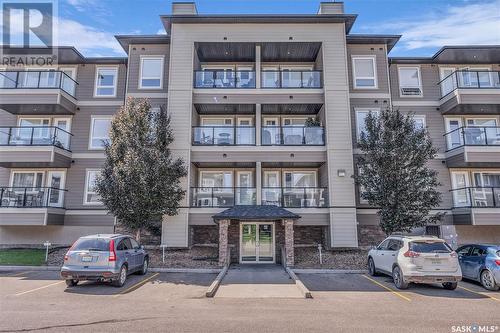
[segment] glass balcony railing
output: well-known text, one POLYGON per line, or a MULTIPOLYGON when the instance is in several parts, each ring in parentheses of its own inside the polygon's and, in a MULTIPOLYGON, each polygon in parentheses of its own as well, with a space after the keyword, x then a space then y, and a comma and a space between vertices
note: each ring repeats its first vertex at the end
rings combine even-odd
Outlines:
POLYGON ((23 208, 31 207, 35 208, 52 207, 63 207, 63 197, 66 190, 57 188, 47 187, 0 187, 0 207, 23 208))
POLYGON ((255 71, 236 71, 202 70, 204 71, 198 70, 200 71, 194 71, 194 88, 216 88, 220 89, 229 88, 255 88, 255 71))
POLYGON ((322 88, 322 71, 261 71, 261 87, 264 88, 322 88))
POLYGON ((465 127, 461 127, 444 134, 447 142, 448 151, 459 147, 466 146, 500 146, 500 127, 490 127, 470 126, 465 127))
POLYGON ((500 187, 467 187, 463 188, 457 189, 452 189, 451 192, 453 197, 454 207, 458 208, 460 207, 483 208, 496 208, 500 207, 500 187))
POLYGON ((316 145, 320 146, 325 145, 324 134, 324 128, 322 127, 289 126, 264 126, 261 130, 261 145, 310 145, 312 146, 316 145))
POLYGON ((73 97, 75 97, 75 90, 78 83, 65 73, 61 71, 10 71, 0 70, 0 89, 61 89, 73 97))
POLYGON ((38 126, 30 127, 23 126, 19 127, 0 127, 0 146, 55 146, 70 151, 70 143, 72 134, 60 128, 52 126, 38 126))
POLYGON ((469 70, 456 70, 438 83, 441 90, 441 96, 444 97, 456 89, 491 89, 500 88, 500 71, 469 70))
POLYGON ((230 145, 255 145, 255 127, 249 126, 200 126, 198 127, 193 127, 193 134, 192 141, 193 145, 217 145, 221 146, 230 145))
POLYGON ((230 187, 191 187, 191 207, 231 207, 235 205, 256 205, 256 188, 230 187))
POLYGON ((328 207, 328 193, 327 188, 311 187, 262 187, 262 205, 275 205, 287 208, 328 207))

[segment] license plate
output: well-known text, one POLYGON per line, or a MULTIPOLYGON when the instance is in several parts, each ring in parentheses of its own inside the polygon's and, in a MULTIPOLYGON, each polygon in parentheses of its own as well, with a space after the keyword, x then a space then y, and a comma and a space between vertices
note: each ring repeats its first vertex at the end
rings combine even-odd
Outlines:
POLYGON ((437 265, 441 264, 441 260, 437 259, 431 259, 431 263, 437 265))
POLYGON ((91 262, 92 260, 92 256, 82 256, 81 261, 84 262, 91 262))

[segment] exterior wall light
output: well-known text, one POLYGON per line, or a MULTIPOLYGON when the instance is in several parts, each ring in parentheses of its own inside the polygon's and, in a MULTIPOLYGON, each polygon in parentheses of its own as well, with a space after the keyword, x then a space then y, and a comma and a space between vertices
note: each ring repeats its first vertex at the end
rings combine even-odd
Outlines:
POLYGON ((338 177, 345 177, 346 175, 346 170, 344 169, 338 169, 337 172, 338 177))

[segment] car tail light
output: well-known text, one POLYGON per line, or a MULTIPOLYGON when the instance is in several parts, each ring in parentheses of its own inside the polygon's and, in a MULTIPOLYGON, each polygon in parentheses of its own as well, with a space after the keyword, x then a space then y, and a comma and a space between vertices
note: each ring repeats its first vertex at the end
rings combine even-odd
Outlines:
POLYGON ((68 250, 64 257, 64 261, 66 261, 70 258, 68 256, 69 252, 71 252, 74 247, 76 243, 76 242, 72 244, 72 245, 68 250))
POLYGON ((495 260, 496 265, 500 266, 500 260, 495 260))
POLYGON ((450 253, 450 256, 453 258, 457 258, 458 257, 457 253, 453 251, 453 252, 450 253))
POLYGON ((116 261, 116 255, 114 247, 114 240, 112 239, 109 244, 109 261, 116 261))
POLYGON ((415 252, 410 250, 408 251, 407 251, 403 254, 405 258, 406 257, 415 258, 420 256, 421 255, 417 252, 415 252))

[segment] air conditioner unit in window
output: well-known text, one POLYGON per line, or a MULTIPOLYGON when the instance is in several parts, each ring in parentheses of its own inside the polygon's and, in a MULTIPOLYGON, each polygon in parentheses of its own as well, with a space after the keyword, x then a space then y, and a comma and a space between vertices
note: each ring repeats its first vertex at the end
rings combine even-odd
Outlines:
POLYGON ((401 95, 404 96, 420 96, 422 93, 421 88, 417 87, 413 88, 401 88, 401 95))

